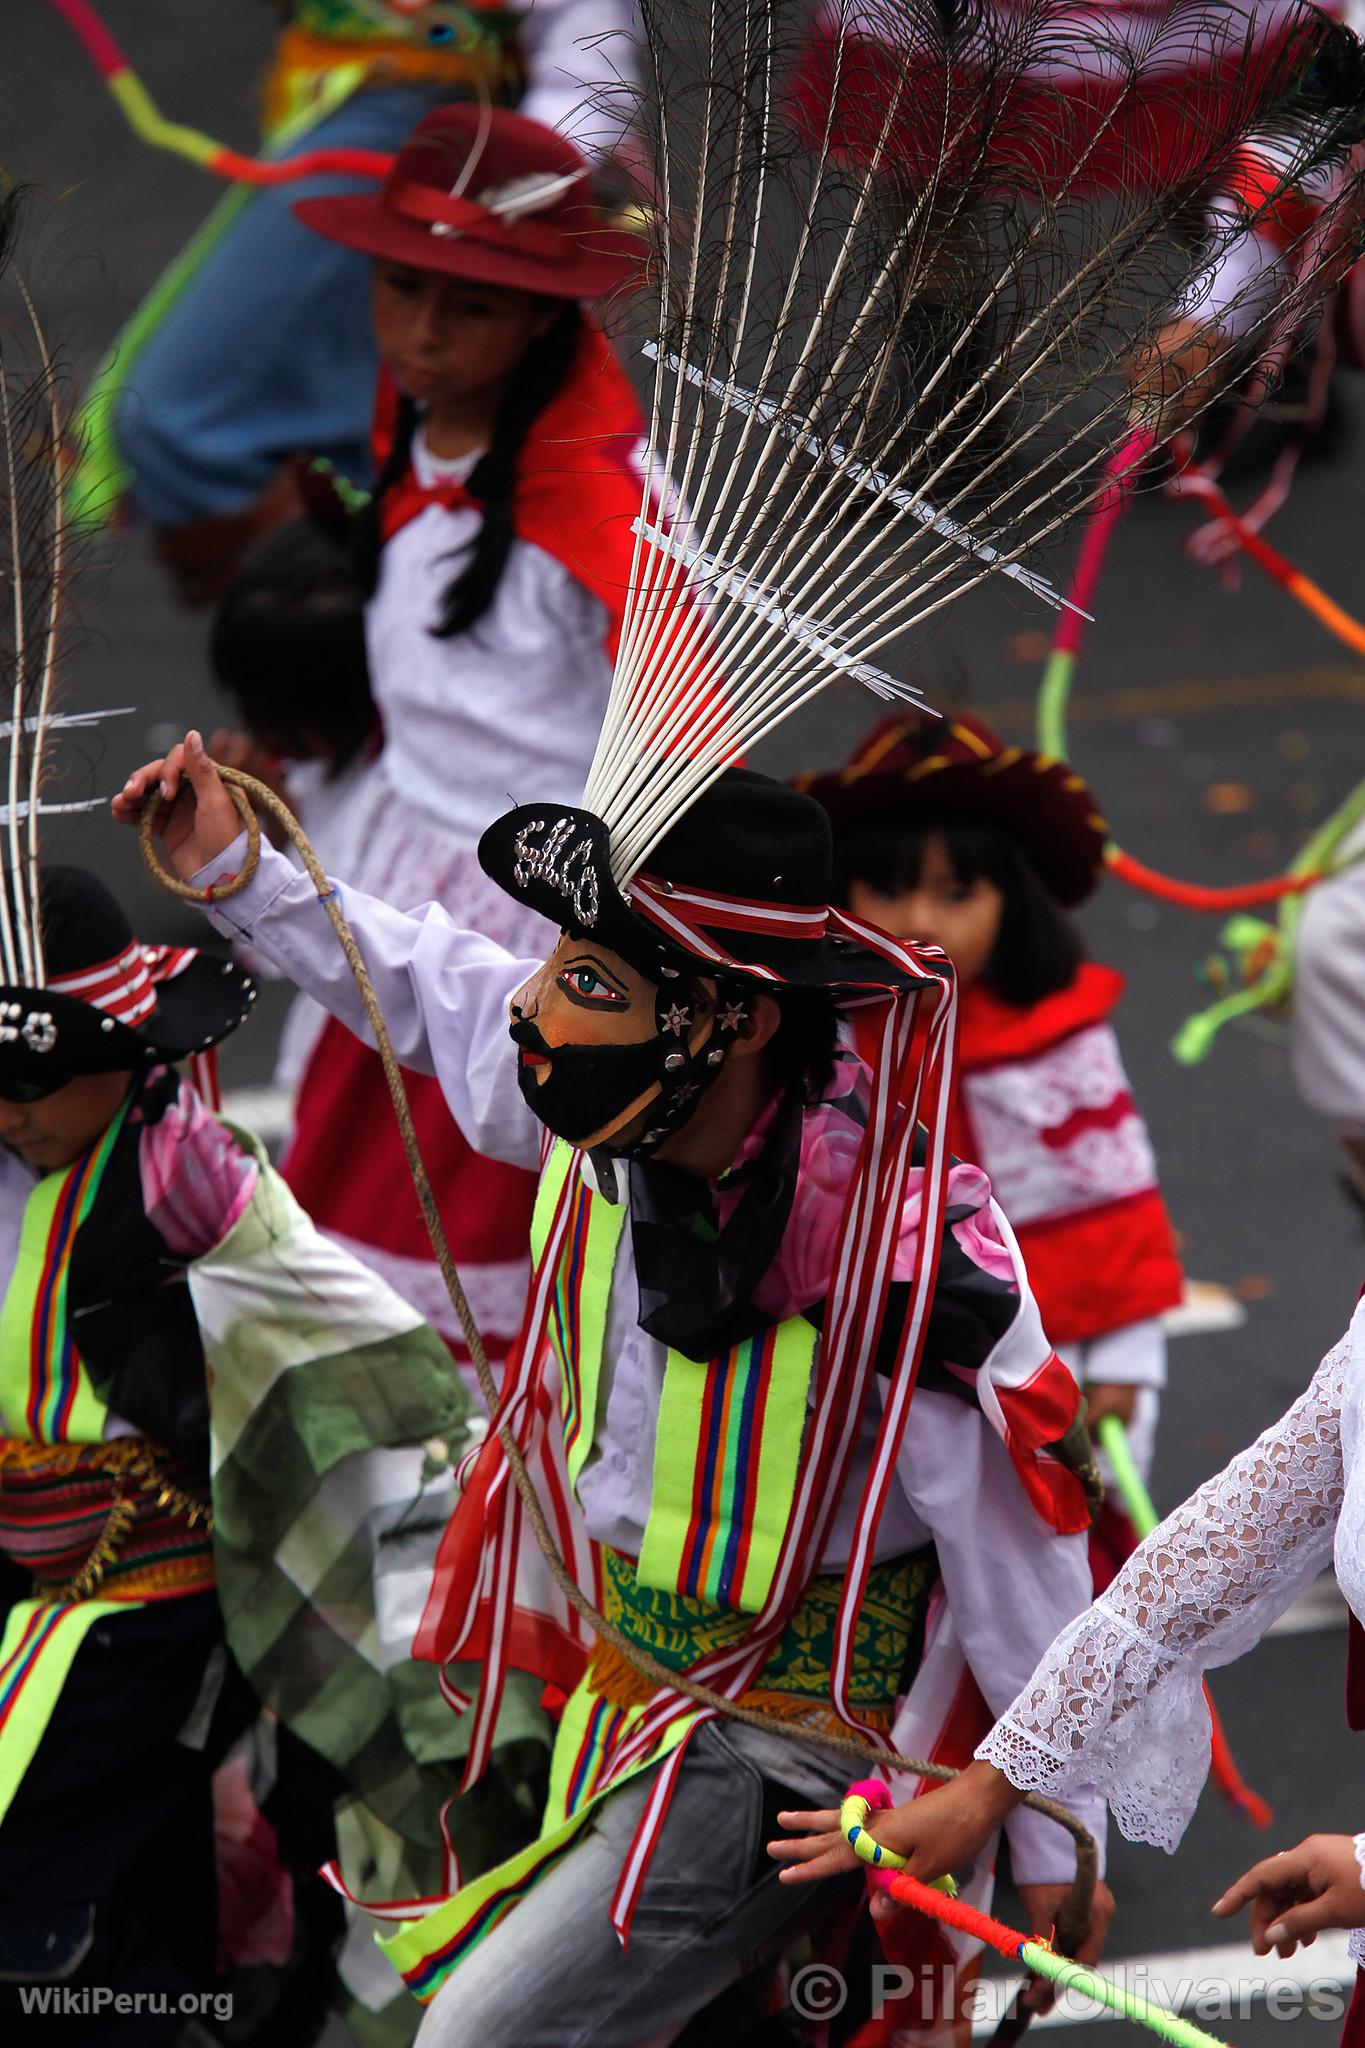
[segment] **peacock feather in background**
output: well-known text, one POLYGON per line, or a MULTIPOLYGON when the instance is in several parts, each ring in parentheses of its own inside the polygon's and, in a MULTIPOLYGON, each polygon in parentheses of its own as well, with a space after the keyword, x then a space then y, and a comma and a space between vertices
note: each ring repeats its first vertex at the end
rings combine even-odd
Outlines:
POLYGON ((1105 464, 1138 422, 1165 438, 1206 403, 1204 379, 1257 360, 1273 333, 1301 328, 1360 247, 1361 48, 1351 35, 1306 5, 1243 6, 1181 0, 1141 11, 903 0, 832 0, 817 16, 766 0, 643 0, 636 115, 650 169, 636 200, 651 242, 648 285, 635 304, 653 377, 646 484, 612 697, 584 801, 609 824, 617 878, 632 874, 681 811, 737 755, 838 676, 893 697, 915 694, 882 667, 888 643, 931 622, 988 576, 1008 576, 1048 603, 1061 602, 1032 559, 1104 486, 1105 464), (1162 362, 1155 342, 1174 313, 1197 323, 1214 268, 1231 241, 1273 221, 1282 251, 1272 290, 1253 278, 1228 300, 1197 368, 1162 362), (1310 222, 1294 199, 1306 183, 1322 199, 1310 222), (1247 152, 1269 166, 1250 188, 1247 152))

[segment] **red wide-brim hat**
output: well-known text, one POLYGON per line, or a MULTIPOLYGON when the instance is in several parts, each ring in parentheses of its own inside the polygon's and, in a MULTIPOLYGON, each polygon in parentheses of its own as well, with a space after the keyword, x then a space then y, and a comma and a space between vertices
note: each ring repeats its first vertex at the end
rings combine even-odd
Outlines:
POLYGON ((1103 870, 1108 827, 1089 785, 1064 761, 1006 744, 983 720, 965 713, 950 721, 918 713, 891 717, 879 723, 860 742, 845 765, 835 772, 797 776, 795 785, 823 804, 837 832, 873 815, 903 813, 909 823, 917 815, 959 813, 997 823, 1020 842, 1048 889, 1065 909, 1076 906, 1092 892, 1103 870))
POLYGON ((647 251, 643 240, 611 224, 593 199, 588 164, 572 143, 541 123, 511 112, 461 104, 435 109, 423 118, 397 156, 378 192, 308 199, 294 203, 293 212, 304 224, 326 237, 374 258, 496 286, 564 298, 597 299, 640 276, 647 251))

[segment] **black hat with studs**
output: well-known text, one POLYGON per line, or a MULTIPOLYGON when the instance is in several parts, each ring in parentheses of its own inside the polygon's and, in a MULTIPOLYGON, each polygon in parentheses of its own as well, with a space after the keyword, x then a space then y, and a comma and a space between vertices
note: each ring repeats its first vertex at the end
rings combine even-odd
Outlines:
MULTIPOLYGON (((826 991, 835 1003, 876 990, 908 990, 929 977, 910 973, 860 938, 845 915, 830 907, 834 849, 829 819, 818 803, 772 778, 731 767, 699 794, 652 850, 643 869, 620 885, 613 874, 609 827, 590 810, 552 803, 519 806, 487 828, 478 846, 482 869, 508 894, 574 935, 598 940, 656 983, 658 1095, 637 1151, 651 1151, 686 1120, 748 1019, 748 1005, 761 989, 781 1000, 784 990, 826 991), (698 1044, 691 1041, 699 979, 714 984, 713 1025, 698 1044)), ((947 961, 936 961, 937 977, 951 979, 947 961)))
POLYGON ((251 980, 233 962, 214 959, 193 948, 140 945, 115 897, 98 877, 81 867, 44 865, 38 878, 43 967, 40 985, 0 981, 0 1095, 37 1100, 83 1074, 143 1069, 156 1062, 171 1063, 212 1049, 244 1022, 257 995, 251 980))

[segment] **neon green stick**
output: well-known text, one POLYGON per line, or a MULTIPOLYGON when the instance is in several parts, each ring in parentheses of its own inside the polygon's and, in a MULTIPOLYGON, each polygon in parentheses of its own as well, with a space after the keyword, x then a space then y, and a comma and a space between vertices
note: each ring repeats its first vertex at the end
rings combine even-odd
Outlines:
POLYGON ((1041 1943, 1026 1941, 1019 1952, 1021 1961, 1030 1970, 1066 1988, 1082 1992, 1115 2013, 1144 2026, 1179 2048, 1224 2048, 1224 2044, 1193 2023, 1129 1991, 1098 1972, 1059 1955, 1041 1943))
POLYGON ((1205 2031, 1171 2011, 1119 1986, 1095 1970, 1059 1955, 1045 1943, 1029 1937, 958 1899, 945 1898, 909 1875, 878 1874, 877 1880, 899 1903, 910 1906, 981 1941, 1011 1961, 1016 1959, 1031 1971, 1069 1989, 1078 1990, 1115 2013, 1149 2029, 1179 2048, 1227 2048, 1205 2031))
POLYGON ((1126 1428, 1118 1416, 1110 1414, 1101 1418, 1095 1429, 1099 1444, 1109 1461, 1119 1493, 1140 1538, 1150 1533, 1157 1525, 1160 1518, 1134 1461, 1126 1428))

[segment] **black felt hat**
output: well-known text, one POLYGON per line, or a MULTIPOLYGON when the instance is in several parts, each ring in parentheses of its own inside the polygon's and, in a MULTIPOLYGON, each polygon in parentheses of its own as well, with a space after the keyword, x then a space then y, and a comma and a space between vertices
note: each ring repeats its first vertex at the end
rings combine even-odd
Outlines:
POLYGON ((39 899, 44 958, 43 985, 0 984, 0 1085, 44 1095, 82 1074, 140 1069, 155 1061, 173 1062, 214 1047, 245 1021, 256 994, 251 979, 231 962, 210 958, 195 949, 141 946, 114 896, 97 876, 76 867, 54 866, 40 870, 39 899))
POLYGON ((728 769, 699 796, 647 858, 630 885, 649 891, 655 913, 644 914, 612 878, 608 825, 589 811, 554 803, 519 806, 488 827, 479 844, 480 866, 503 890, 561 927, 595 937, 652 978, 682 963, 693 972, 705 956, 679 931, 666 928, 671 898, 680 919, 727 955, 734 969, 759 968, 792 985, 829 988, 910 985, 911 978, 883 956, 828 928, 834 854, 830 821, 818 802, 753 770, 728 769))

